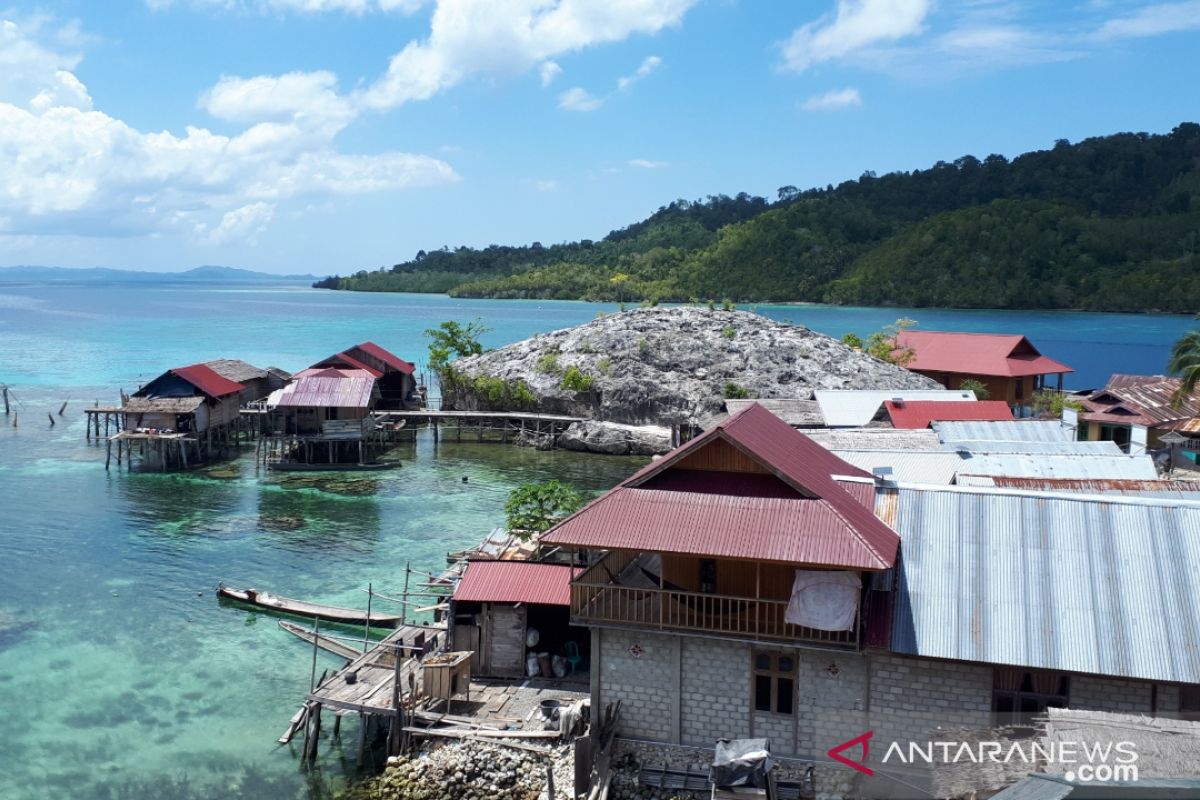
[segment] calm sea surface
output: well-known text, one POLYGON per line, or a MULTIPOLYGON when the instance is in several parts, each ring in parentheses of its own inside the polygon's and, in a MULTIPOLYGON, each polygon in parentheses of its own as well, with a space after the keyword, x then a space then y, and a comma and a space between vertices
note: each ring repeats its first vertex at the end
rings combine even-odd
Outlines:
MULTIPOLYGON (((101 446, 85 444, 82 406, 115 398, 170 366, 227 356, 294 370, 361 340, 371 338, 409 359, 424 360, 422 330, 443 320, 481 317, 494 329, 485 342, 494 347, 539 332, 581 323, 613 306, 541 301, 461 301, 439 296, 344 294, 297 288, 238 288, 0 285, 0 381, 13 387, 19 426, 0 420, 0 798, 318 797, 353 773, 354 724, 344 730, 345 750, 326 745, 317 777, 300 774, 295 753, 274 744, 308 688, 310 650, 278 629, 271 618, 217 605, 210 590, 219 579, 256 584, 285 594, 361 607, 368 580, 383 592, 398 592, 404 562, 429 571, 444 565, 444 553, 473 543, 501 520, 505 493, 522 482, 558 477, 599 492, 628 474, 642 461, 504 447, 419 441, 400 450, 403 468, 380 475, 258 475, 251 457, 185 475, 105 473, 101 446), (66 400, 68 412, 51 428, 45 415, 66 400)), ((1069 386, 1098 386, 1111 371, 1160 372, 1171 343, 1193 323, 1185 317, 761 306, 759 312, 837 336, 849 331, 868 333, 904 314, 925 328, 1026 333, 1047 354, 1077 368, 1069 386)))

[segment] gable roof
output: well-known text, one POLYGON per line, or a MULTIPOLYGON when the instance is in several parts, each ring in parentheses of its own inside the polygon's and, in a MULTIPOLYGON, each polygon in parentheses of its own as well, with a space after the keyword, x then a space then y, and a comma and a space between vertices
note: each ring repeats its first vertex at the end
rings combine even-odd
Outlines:
POLYGON ((374 395, 375 381, 370 375, 332 377, 317 375, 299 377, 282 388, 272 392, 267 401, 269 407, 369 408, 374 395))
POLYGON ((467 602, 523 603, 565 606, 570 605, 570 582, 583 570, 565 565, 524 561, 472 561, 467 564, 464 574, 454 589, 453 595, 454 601, 467 602))
POLYGON ((238 383, 266 378, 269 374, 266 370, 258 368, 247 362, 237 359, 217 359, 203 364, 223 377, 238 383))
POLYGON ((167 376, 172 375, 184 381, 194 387, 202 394, 213 399, 219 399, 232 394, 240 393, 245 387, 241 384, 228 379, 219 374, 205 364, 196 364, 188 366, 171 369, 148 384, 133 396, 141 396, 152 395, 151 387, 157 382, 167 376))
POLYGON ((898 542, 897 535, 876 517, 869 506, 834 481, 832 475, 870 478, 869 473, 850 465, 786 424, 755 403, 635 473, 621 484, 542 535, 543 543, 593 548, 634 549, 861 569, 885 569, 894 563, 898 542), (794 497, 744 495, 688 489, 686 483, 671 490, 648 487, 649 482, 693 454, 719 442, 733 448, 795 491, 794 497))
POLYGON ((1014 377, 1073 372, 1069 366, 1044 356, 1022 335, 907 330, 900 333, 896 341, 899 350, 912 350, 913 355, 906 368, 917 371, 968 374, 995 377, 1014 377))
POLYGON ((349 349, 357 349, 381 361, 396 370, 405 374, 413 374, 415 366, 380 346, 370 341, 366 341, 349 349))
POLYGON ((922 401, 904 401, 898 404, 888 399, 885 404, 890 418, 894 427, 905 429, 920 429, 929 427, 932 421, 1001 421, 1014 419, 1011 410, 1004 401, 994 400, 949 403, 922 401))
POLYGON ((1195 394, 1184 397, 1178 408, 1173 405, 1174 396, 1181 384, 1180 378, 1150 376, 1114 375, 1104 389, 1099 390, 1083 400, 1085 411, 1080 414, 1080 419, 1087 421, 1152 427, 1194 418, 1200 416, 1200 397, 1195 394))

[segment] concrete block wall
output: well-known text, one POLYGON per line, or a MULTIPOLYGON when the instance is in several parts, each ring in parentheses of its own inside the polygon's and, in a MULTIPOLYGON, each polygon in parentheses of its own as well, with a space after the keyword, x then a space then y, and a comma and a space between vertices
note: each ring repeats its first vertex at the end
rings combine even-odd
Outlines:
POLYGON ((871 654, 869 716, 871 725, 880 741, 928 740, 932 731, 957 728, 984 728, 990 726, 993 683, 993 669, 988 666, 903 658, 885 654, 871 654))
POLYGON ((745 643, 681 637, 681 743, 711 748, 715 731, 732 738, 750 737, 750 651, 745 643))
POLYGON ((680 638, 651 633, 634 633, 626 631, 598 629, 600 645, 599 656, 593 650, 593 670, 599 670, 598 678, 601 710, 607 703, 622 699, 620 730, 623 736, 673 742, 673 724, 678 706, 677 678, 680 638))
POLYGON ((1116 679, 1076 676, 1070 678, 1069 703, 1070 708, 1117 712, 1137 712, 1148 713, 1152 711, 1153 690, 1151 683, 1127 681, 1116 679))

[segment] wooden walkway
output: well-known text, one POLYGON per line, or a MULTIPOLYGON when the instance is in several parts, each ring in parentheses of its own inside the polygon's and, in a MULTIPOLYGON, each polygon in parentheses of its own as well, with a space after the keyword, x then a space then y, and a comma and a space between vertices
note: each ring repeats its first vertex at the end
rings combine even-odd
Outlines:
POLYGON ((462 441, 464 431, 474 435, 476 442, 497 441, 505 443, 517 437, 552 446, 556 438, 572 424, 583 421, 582 417, 526 412, 438 410, 425 409, 417 410, 377 411, 376 416, 398 421, 404 420, 411 427, 426 425, 432 429, 435 442, 443 438, 462 441))

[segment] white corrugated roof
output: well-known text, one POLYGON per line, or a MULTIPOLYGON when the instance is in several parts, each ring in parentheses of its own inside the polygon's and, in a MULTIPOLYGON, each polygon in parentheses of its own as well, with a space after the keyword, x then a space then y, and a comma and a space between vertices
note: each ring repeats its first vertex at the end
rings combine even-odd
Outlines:
POLYGON ((944 441, 941 446, 942 450, 965 451, 976 453, 1041 454, 1106 456, 1107 455, 1118 456, 1124 453, 1115 442, 1107 441, 1066 441, 944 441))
POLYGON ((942 442, 981 441, 1074 441, 1074 430, 1057 420, 1031 420, 995 421, 941 421, 931 423, 942 442))
POLYGON ((964 402, 977 400, 973 391, 939 389, 929 390, 913 390, 896 389, 892 390, 816 390, 814 396, 820 407, 826 427, 859 427, 867 424, 875 417, 884 402, 896 398, 911 400, 964 402))
POLYGON ((959 471, 960 475, 996 475, 1021 477, 1111 479, 1156 479, 1158 475, 1153 461, 1148 455, 1126 456, 1110 456, 984 453, 971 455, 962 461, 959 471))
POLYGON ((924 484, 948 485, 954 483, 956 475, 965 462, 958 453, 941 451, 922 451, 887 449, 877 450, 846 449, 833 449, 833 453, 852 465, 869 472, 878 467, 891 467, 893 480, 924 484))

